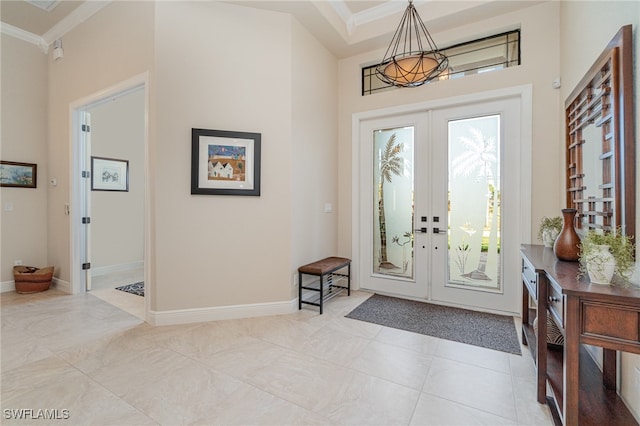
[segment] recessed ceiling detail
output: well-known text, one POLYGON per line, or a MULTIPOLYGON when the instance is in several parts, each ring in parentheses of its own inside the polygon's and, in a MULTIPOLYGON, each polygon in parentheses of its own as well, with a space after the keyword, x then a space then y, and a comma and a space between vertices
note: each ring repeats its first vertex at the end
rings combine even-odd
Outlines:
POLYGON ((0 32, 36 45, 40 47, 44 53, 48 53, 49 45, 80 24, 85 21, 110 3, 110 0, 106 1, 61 1, 55 11, 45 12, 31 8, 26 1, 19 0, 6 3, 17 8, 13 9, 3 7, 1 11, 2 15, 2 21, 0 25, 0 32), (25 13, 24 7, 31 9, 32 13, 25 13), (19 18, 28 18, 26 22, 19 18))
MULTIPOLYGON (((343 58, 378 49, 384 49, 407 4, 406 0, 217 0, 221 2, 291 14, 330 51, 339 58, 343 58)), ((0 32, 31 42, 35 39, 45 52, 50 44, 114 0, 0 0, 0 32)), ((451 29, 538 4, 548 0, 412 0, 433 33, 451 29)))
POLYGON ((52 11, 60 2, 59 0, 24 0, 28 3, 32 5, 48 12, 52 11))

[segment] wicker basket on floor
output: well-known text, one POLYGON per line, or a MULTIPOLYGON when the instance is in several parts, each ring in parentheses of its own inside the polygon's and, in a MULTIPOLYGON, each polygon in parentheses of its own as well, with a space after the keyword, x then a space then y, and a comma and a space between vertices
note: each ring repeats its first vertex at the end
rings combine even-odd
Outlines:
POLYGON ((13 269, 16 292, 19 293, 33 293, 48 290, 52 282, 54 267, 37 268, 28 266, 14 266, 13 269))

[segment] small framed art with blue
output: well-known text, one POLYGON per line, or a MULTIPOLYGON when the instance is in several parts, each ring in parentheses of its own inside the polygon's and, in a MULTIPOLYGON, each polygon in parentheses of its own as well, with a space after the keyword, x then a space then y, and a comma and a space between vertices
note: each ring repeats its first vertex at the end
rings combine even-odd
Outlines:
POLYGON ((260 196, 260 171, 261 133, 256 133, 192 128, 192 158, 191 181, 191 194, 198 195, 237 195, 260 196))

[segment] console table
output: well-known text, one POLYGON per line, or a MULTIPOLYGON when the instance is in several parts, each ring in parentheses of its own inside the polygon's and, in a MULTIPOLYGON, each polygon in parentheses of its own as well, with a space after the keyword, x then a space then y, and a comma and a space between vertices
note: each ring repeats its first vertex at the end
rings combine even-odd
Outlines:
POLYGON ((587 425, 634 425, 638 424, 616 392, 617 370, 616 350, 640 354, 640 289, 632 286, 590 284, 588 278, 578 279, 578 263, 561 261, 556 258, 552 249, 539 245, 523 245, 521 250, 523 290, 522 311, 522 326, 523 342, 529 346, 536 363, 537 377, 537 398, 540 403, 549 403, 556 422, 566 426, 587 425), (564 335, 565 343, 562 350, 554 350, 546 345, 547 315, 556 323, 564 335), (602 374, 581 344, 595 345, 603 348, 603 369, 602 374), (538 320, 538 338, 534 335, 532 323, 537 314, 538 320), (550 396, 545 394, 549 384, 550 396), (536 307, 531 308, 530 299, 536 307))

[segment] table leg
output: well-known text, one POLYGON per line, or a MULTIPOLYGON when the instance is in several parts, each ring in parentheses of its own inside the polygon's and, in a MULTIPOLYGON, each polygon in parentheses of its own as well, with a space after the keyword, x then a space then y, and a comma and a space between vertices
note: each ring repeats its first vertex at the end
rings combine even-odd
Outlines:
POLYGON ((606 389, 616 390, 617 380, 617 366, 616 351, 609 349, 603 349, 603 384, 606 389))
POLYGON ((563 383, 564 395, 563 408, 564 426, 577 426, 579 419, 579 352, 580 348, 579 339, 580 328, 579 317, 579 306, 580 300, 576 297, 567 296, 567 306, 565 322, 565 339, 564 354, 563 383))

